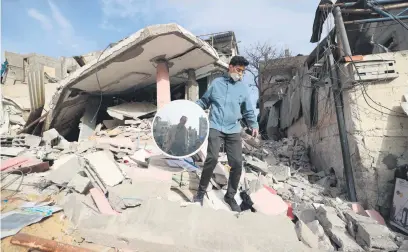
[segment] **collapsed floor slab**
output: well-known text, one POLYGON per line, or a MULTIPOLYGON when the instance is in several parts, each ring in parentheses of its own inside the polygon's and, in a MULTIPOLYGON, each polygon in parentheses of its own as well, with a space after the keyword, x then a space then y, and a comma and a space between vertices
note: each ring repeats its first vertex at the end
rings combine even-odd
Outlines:
POLYGON ((97 58, 80 68, 60 82, 62 88, 57 94, 52 103, 54 108, 47 119, 45 129, 56 128, 63 136, 70 127, 78 122, 87 102, 87 95, 96 95, 101 96, 118 95, 132 92, 157 82, 156 77, 156 66, 163 61, 167 63, 171 85, 183 83, 187 77, 187 70, 191 69, 196 71, 196 79, 220 68, 226 69, 226 64, 221 62, 215 49, 177 24, 151 25, 120 41, 112 47, 106 50, 97 58))
POLYGON ((244 213, 238 216, 226 211, 200 207, 196 205, 190 205, 182 207, 177 203, 164 200, 152 199, 145 202, 139 207, 128 210, 118 216, 92 215, 78 223, 81 234, 88 241, 103 245, 120 248, 135 249, 139 251, 175 251, 179 252, 198 251, 311 251, 302 243, 298 240, 293 223, 285 216, 276 216, 272 217, 253 213, 244 213))

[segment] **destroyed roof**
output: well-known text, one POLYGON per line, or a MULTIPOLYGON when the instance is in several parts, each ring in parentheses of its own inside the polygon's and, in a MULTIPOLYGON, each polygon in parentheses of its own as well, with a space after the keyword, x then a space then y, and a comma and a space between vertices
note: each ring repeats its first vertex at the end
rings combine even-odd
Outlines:
MULTIPOLYGON (((211 47, 177 24, 165 24, 163 25, 153 25, 140 30, 112 47, 104 51, 99 60, 96 59, 76 71, 61 82, 61 85, 65 88, 73 88, 85 91, 91 93, 98 93, 111 94, 123 92, 135 87, 139 88, 155 82, 156 71, 155 64, 155 60, 162 58, 169 61, 169 66, 170 76, 173 77, 172 84, 178 84, 182 82, 179 78, 184 76, 184 72, 187 68, 198 70, 197 77, 198 79, 200 74, 200 68, 216 63, 219 59, 216 51, 211 47), (95 74, 97 71, 101 87, 99 87, 95 74)), ((222 66, 226 64, 217 63, 222 66)))
POLYGON ((112 47, 105 50, 100 56, 81 67, 60 82, 62 89, 57 95, 52 105, 53 109, 47 119, 46 128, 55 127, 64 135, 64 128, 73 127, 73 123, 78 120, 87 102, 87 97, 80 93, 84 93, 98 96, 128 94, 156 83, 156 61, 160 59, 168 60, 170 80, 171 85, 184 83, 187 78, 187 69, 194 69, 197 80, 214 71, 227 70, 227 64, 221 61, 215 49, 177 24, 165 24, 146 27, 119 42, 112 47))

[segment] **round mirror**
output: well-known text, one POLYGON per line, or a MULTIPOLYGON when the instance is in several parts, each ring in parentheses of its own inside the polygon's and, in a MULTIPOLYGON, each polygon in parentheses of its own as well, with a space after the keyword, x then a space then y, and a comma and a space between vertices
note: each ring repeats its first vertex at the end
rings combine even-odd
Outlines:
POLYGON ((189 157, 195 154, 200 150, 208 136, 209 126, 208 117, 202 108, 194 102, 187 100, 175 100, 165 106, 158 111, 154 117, 152 130, 155 143, 160 150, 167 156, 175 158, 184 158, 189 157))

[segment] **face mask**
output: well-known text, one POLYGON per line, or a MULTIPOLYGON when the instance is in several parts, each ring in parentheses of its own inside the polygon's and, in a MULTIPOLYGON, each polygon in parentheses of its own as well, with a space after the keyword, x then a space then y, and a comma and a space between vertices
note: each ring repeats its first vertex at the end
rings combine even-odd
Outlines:
POLYGON ((230 73, 230 77, 236 82, 242 79, 242 76, 237 73, 230 73))

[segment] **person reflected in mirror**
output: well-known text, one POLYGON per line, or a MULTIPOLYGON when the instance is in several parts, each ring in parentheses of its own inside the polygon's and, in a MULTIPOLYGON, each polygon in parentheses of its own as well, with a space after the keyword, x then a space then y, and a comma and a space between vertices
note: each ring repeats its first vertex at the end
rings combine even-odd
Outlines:
POLYGON ((188 154, 188 131, 186 127, 187 117, 183 115, 180 119, 180 122, 176 125, 171 126, 167 134, 166 138, 164 151, 168 154, 175 156, 184 156, 188 154))
POLYGON ((210 109, 209 119, 210 123, 210 129, 208 139, 207 155, 204 164, 197 193, 194 197, 193 202, 199 202, 202 206, 206 191, 213 174, 215 168, 218 162, 218 158, 221 144, 223 141, 227 154, 228 163, 231 168, 228 183, 227 192, 223 200, 229 205, 232 211, 240 212, 241 210, 234 198, 237 192, 242 170, 242 155, 241 126, 240 121, 243 117, 248 123, 251 128, 253 138, 257 136, 259 127, 251 100, 250 94, 247 87, 242 81, 245 70, 249 63, 243 56, 234 56, 230 61, 228 73, 223 76, 214 79, 206 92, 196 103, 204 110, 210 109))

